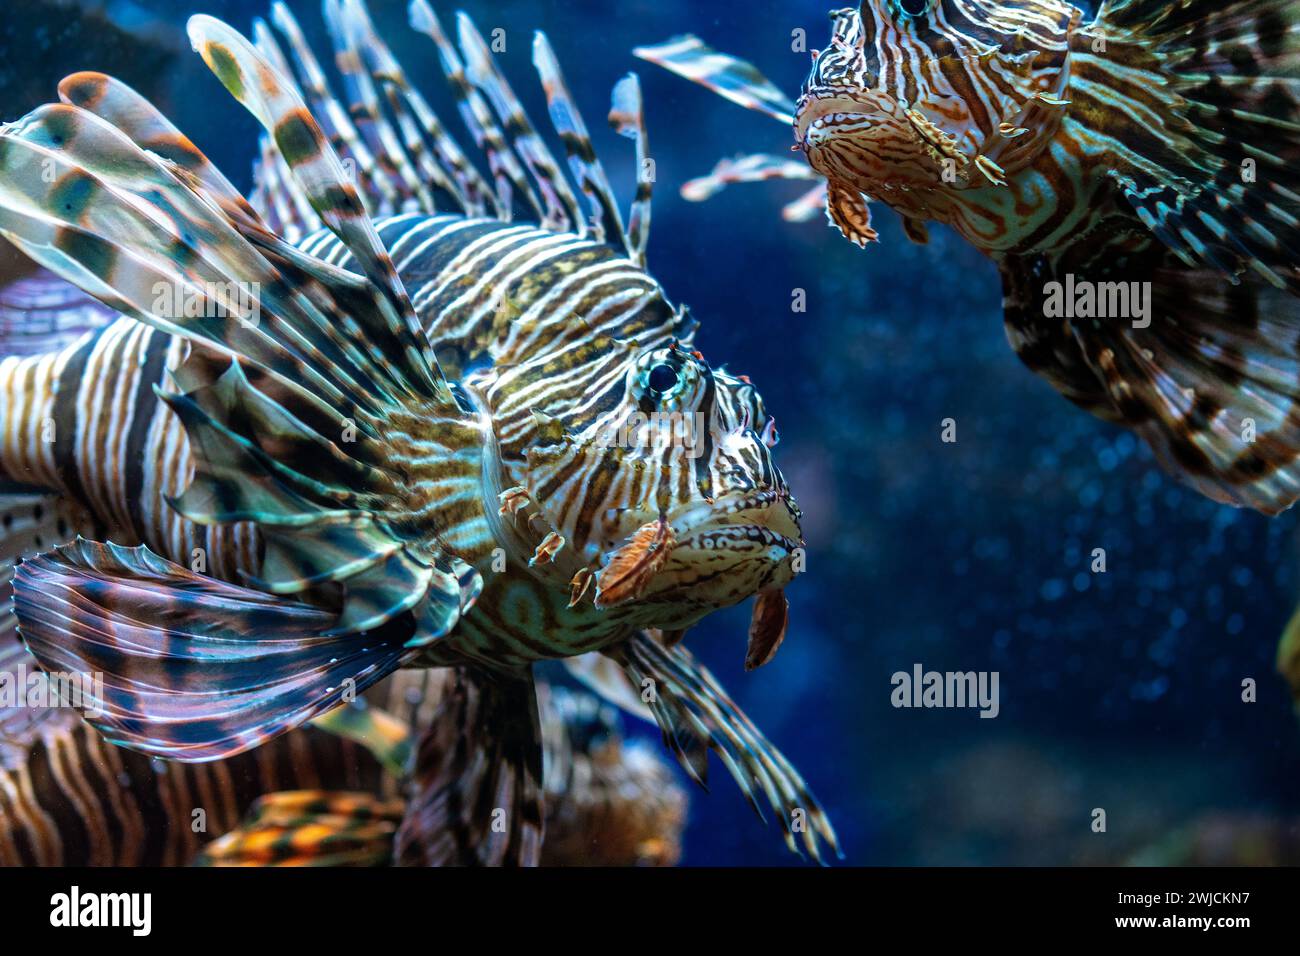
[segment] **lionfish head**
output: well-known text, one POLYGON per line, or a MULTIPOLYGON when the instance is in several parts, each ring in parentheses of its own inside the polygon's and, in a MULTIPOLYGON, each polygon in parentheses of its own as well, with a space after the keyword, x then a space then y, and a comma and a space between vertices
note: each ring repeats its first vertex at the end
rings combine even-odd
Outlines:
POLYGON ((640 604, 646 626, 675 630, 685 628, 707 613, 760 593, 757 617, 784 633, 784 587, 801 567, 800 512, 772 456, 779 435, 758 391, 746 378, 713 368, 699 351, 674 341, 664 346, 635 351, 625 364, 621 400, 584 431, 583 442, 602 447, 602 471, 587 479, 584 510, 596 518, 574 532, 577 551, 601 566, 595 575, 597 607, 640 604))
POLYGON ((829 178, 887 203, 901 192, 929 189, 961 189, 996 184, 1000 173, 1023 167, 1052 136, 1060 122, 1059 98, 1068 77, 1069 35, 1081 13, 1059 0, 1032 0, 1005 5, 994 0, 864 0, 859 7, 834 11, 831 46, 813 53, 813 65, 798 103, 794 133, 811 166, 829 178))

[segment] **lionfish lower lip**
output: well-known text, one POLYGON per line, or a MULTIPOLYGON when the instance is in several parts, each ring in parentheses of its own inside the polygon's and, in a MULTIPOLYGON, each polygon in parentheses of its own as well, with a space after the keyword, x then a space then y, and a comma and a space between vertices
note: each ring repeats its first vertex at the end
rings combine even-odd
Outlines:
POLYGON ((716 499, 694 503, 683 511, 671 522, 674 532, 680 536, 706 526, 734 524, 736 516, 750 512, 765 514, 782 502, 789 508, 791 500, 788 490, 762 489, 755 491, 732 493, 716 499))
POLYGON ((678 540, 673 548, 678 551, 694 547, 707 549, 724 546, 729 542, 742 541, 755 542, 767 547, 778 547, 788 555, 805 546, 802 539, 797 540, 774 530, 766 524, 744 523, 742 524, 719 524, 695 529, 691 534, 678 540))
POLYGON ((694 545, 711 547, 728 539, 762 540, 767 544, 779 545, 789 551, 804 547, 796 509, 788 491, 770 489, 718 500, 712 503, 704 513, 697 511, 679 517, 673 524, 676 534, 678 547, 694 545))
POLYGON ((806 140, 809 129, 815 124, 828 121, 833 116, 850 117, 869 116, 875 111, 871 104, 865 103, 857 96, 844 90, 825 89, 811 91, 803 96, 798 105, 795 122, 795 137, 801 143, 806 140))

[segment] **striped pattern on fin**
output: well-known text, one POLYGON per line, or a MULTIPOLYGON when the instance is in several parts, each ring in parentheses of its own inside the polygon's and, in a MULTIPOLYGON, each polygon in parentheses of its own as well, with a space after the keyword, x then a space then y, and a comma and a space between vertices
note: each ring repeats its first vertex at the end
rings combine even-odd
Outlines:
POLYGON ((188 26, 191 42, 230 93, 244 105, 271 135, 296 181, 323 222, 346 244, 355 262, 383 300, 376 301, 389 317, 392 334, 402 342, 407 356, 404 370, 409 383, 421 394, 436 389, 450 401, 430 345, 419 324, 392 261, 384 249, 344 167, 292 85, 278 74, 241 34, 220 21, 201 15, 190 18, 188 26))
POLYGON ((764 816, 757 799, 760 791, 782 823, 787 848, 802 856, 805 849, 818 862, 822 862, 822 842, 841 857, 836 835, 822 808, 797 771, 736 706, 706 668, 699 664, 680 643, 668 649, 644 631, 608 653, 620 663, 635 687, 653 686, 657 692, 650 705, 666 742, 688 774, 702 786, 707 786, 708 751, 712 750, 721 759, 761 820, 764 816), (807 816, 800 847, 793 824, 797 812, 807 816))
POLYGON ((707 200, 729 185, 743 183, 776 180, 814 180, 823 179, 807 163, 769 154, 749 154, 719 161, 708 175, 690 180, 681 187, 681 195, 689 201, 698 202, 707 200))
POLYGON ((496 187, 500 215, 503 221, 512 221, 514 208, 514 198, 516 193, 540 220, 544 215, 541 205, 483 96, 470 80, 460 53, 449 39, 431 6, 424 0, 413 0, 409 8, 410 22, 413 29, 429 36, 436 46, 443 69, 455 97, 462 120, 471 132, 477 146, 486 156, 496 187))
POLYGON ((307 256, 207 194, 194 176, 146 151, 101 118, 72 105, 45 105, 0 134, 0 228, 38 261, 127 315, 199 345, 178 374, 190 394, 163 396, 186 424, 198 459, 194 486, 175 504, 186 518, 208 524, 247 520, 264 522, 267 544, 286 557, 276 590, 303 591, 324 580, 346 582, 341 626, 372 628, 424 601, 425 640, 434 640, 454 626, 460 608, 445 595, 461 592, 461 574, 439 541, 443 532, 465 521, 480 465, 463 456, 481 442, 477 424, 459 411, 391 265, 349 186, 336 177, 338 159, 312 151, 326 147, 308 113, 278 86, 271 67, 234 31, 200 20, 194 30, 227 82, 254 100, 263 118, 295 144, 286 153, 299 185, 367 272, 367 279, 307 256), (334 524, 366 529, 345 547, 326 527, 334 524), (171 306, 159 303, 158 287, 175 291, 171 306), (244 76, 257 76, 257 96, 247 92, 244 76), (184 298, 203 305, 192 311, 175 305, 184 298), (320 566, 321 555, 337 556, 333 569, 320 566), (292 448, 294 468, 281 460, 292 448), (277 123, 279 107, 292 113, 277 123))
POLYGON ((683 35, 658 44, 636 48, 633 52, 635 56, 660 66, 686 79, 699 84, 743 107, 760 112, 788 125, 794 122, 795 104, 755 67, 746 61, 714 50, 694 35, 683 35))
POLYGON ((355 170, 359 192, 372 213, 396 207, 396 192, 386 173, 378 169, 377 162, 344 108, 331 91, 325 74, 288 6, 282 2, 275 2, 272 8, 272 22, 287 40, 292 66, 287 76, 297 76, 314 115, 326 133, 332 147, 355 170))
POLYGON ((398 834, 395 856, 399 865, 536 866, 540 860, 544 821, 543 756, 537 698, 532 675, 488 674, 479 670, 459 669, 435 717, 418 744, 413 773, 411 803, 398 834), (498 810, 505 810, 505 830, 497 827, 498 810))
POLYGON ((207 846, 194 861, 199 866, 382 866, 390 863, 393 838, 405 809, 404 799, 382 798, 373 794, 332 791, 304 790, 276 792, 260 797, 250 809, 244 823, 207 846))
MULTIPOLYGON (((444 127, 440 119, 417 89, 408 80, 401 66, 376 30, 362 0, 344 0, 341 15, 342 40, 348 53, 355 52, 375 83, 385 94, 392 114, 397 119, 404 147, 421 176, 451 196, 459 211, 469 216, 481 216, 494 202, 487 184, 444 127)), ((434 212, 434 206, 419 206, 422 211, 434 212)))
POLYGON ((539 31, 534 36, 533 61, 541 78, 548 105, 548 111, 565 147, 571 171, 590 204, 598 241, 605 241, 613 245, 620 243, 630 258, 636 259, 636 252, 625 232, 615 197, 602 165, 597 156, 584 122, 564 81, 558 61, 545 35, 539 31))
POLYGON ((80 540, 23 562, 15 578, 15 601, 21 637, 44 668, 52 671, 103 675, 102 689, 87 705, 85 717, 113 742, 153 756, 190 762, 214 760, 240 753, 324 713, 408 661, 400 627, 385 632, 332 637, 333 613, 199 575, 158 557, 142 546, 131 548, 80 540))
POLYGON ((324 0, 322 8, 335 51, 335 63, 342 77, 350 113, 359 131, 370 147, 378 163, 377 173, 383 173, 389 178, 399 200, 397 211, 410 199, 415 207, 431 211, 435 208, 432 195, 417 173, 402 144, 403 136, 384 115, 376 83, 363 59, 357 32, 364 32, 365 26, 358 27, 355 17, 347 15, 345 0, 324 0))
POLYGON ((649 236, 654 178, 650 171, 651 161, 649 157, 648 136, 644 119, 643 98, 639 79, 635 73, 630 73, 616 83, 611 96, 611 106, 608 119, 612 127, 622 135, 634 140, 636 148, 637 188, 630 211, 626 233, 632 259, 644 267, 649 236))
POLYGON ((79 718, 74 710, 54 706, 30 707, 20 675, 37 673, 39 666, 18 637, 18 617, 15 612, 13 581, 17 564, 22 558, 59 543, 63 539, 66 528, 55 496, 13 486, 0 490, 0 637, 0 680, 13 683, 17 698, 12 705, 0 705, 0 767, 8 766, 21 756, 37 735, 55 730, 79 718))
POLYGON ((1100 107, 1078 119, 1107 146, 1098 162, 1109 170, 1144 224, 1190 266, 1212 268, 1236 280, 1249 275, 1300 295, 1300 7, 1284 0, 1193 0, 1155 3, 1150 0, 1118 0, 1104 4, 1091 30, 1108 39, 1108 51, 1077 50, 1073 57, 1071 82, 1095 88, 1100 107))
MULTIPOLYGON (((268 134, 264 133, 259 138, 260 160, 254 171, 256 208, 264 208, 267 222, 271 229, 291 244, 296 244, 305 236, 323 227, 323 223, 312 207, 304 192, 298 187, 290 170, 268 134)), ((293 75, 285 55, 265 21, 255 17, 253 24, 253 40, 256 47, 282 76, 289 77, 293 75)))
POLYGON ((1135 262, 1126 270, 1114 265, 1123 260, 1102 250, 1087 264, 1050 270, 1043 260, 1008 259, 1002 265, 1008 338, 1021 359, 1073 402, 1105 419, 1130 426, 1147 441, 1164 467, 1213 500, 1277 515, 1300 499, 1300 322, 1293 295, 1258 280, 1229 284, 1212 269, 1191 270, 1155 244, 1160 259, 1135 262), (1048 318, 1048 296, 1059 290, 1062 302, 1079 303, 1067 273, 1085 277, 1098 298, 1121 294, 1127 302, 1151 283, 1144 319, 1118 317, 1135 311, 1105 306, 1110 318, 1086 316, 1048 318))
POLYGON ((121 131, 139 146, 185 170, 199 182, 206 193, 218 200, 226 211, 236 217, 245 216, 255 221, 256 213, 235 187, 211 164, 200 150, 146 99, 126 84, 112 77, 94 72, 80 72, 64 78, 58 88, 60 100, 93 113, 121 131))
POLYGON ((462 12, 457 14, 458 35, 465 60, 467 76, 489 99, 501 120, 506 134, 532 176, 546 204, 541 219, 542 227, 557 231, 577 230, 582 217, 575 197, 558 164, 528 118, 523 107, 497 66, 487 44, 469 17, 462 12))

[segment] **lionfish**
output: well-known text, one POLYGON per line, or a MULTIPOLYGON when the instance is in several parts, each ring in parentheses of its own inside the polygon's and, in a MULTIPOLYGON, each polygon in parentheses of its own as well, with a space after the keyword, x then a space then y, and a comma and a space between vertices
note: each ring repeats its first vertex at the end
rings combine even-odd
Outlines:
MULTIPOLYGON (((28 714, 27 724, 0 739, 0 866, 179 866, 381 866, 394 863, 394 839, 406 809, 403 780, 418 727, 427 724, 447 697, 455 673, 445 670, 402 670, 359 701, 226 760, 203 763, 166 762, 111 745, 72 709, 53 706, 28 714)), ((680 857, 686 797, 661 758, 641 741, 623 738, 615 709, 590 694, 542 683, 537 686, 545 757, 544 784, 547 828, 540 858, 541 865, 673 865, 680 857)), ((22 648, 15 642, 4 656, 15 658, 22 648)))
MULTIPOLYGON (((206 15, 189 20, 189 39, 222 84, 266 129, 251 203, 146 99, 105 74, 72 74, 51 103, 0 129, 0 232, 64 286, 21 290, 28 310, 6 313, 12 355, 0 364, 0 472, 47 495, 5 515, 10 558, 30 547, 12 579, 17 633, 49 674, 95 674, 84 715, 110 742, 164 761, 201 762, 230 758, 322 716, 401 668, 450 669, 456 678, 413 749, 395 859, 430 864, 537 863, 544 827, 543 745, 533 673, 536 662, 563 658, 592 687, 655 722, 686 772, 703 785, 711 751, 720 757, 760 817, 770 803, 794 852, 840 851, 828 819, 800 776, 680 642, 707 613, 756 595, 745 663, 752 668, 772 658, 788 629, 784 588, 803 565, 799 510, 773 458, 777 429, 750 380, 712 365, 693 344, 695 323, 646 270, 651 178, 640 176, 627 226, 547 38, 536 33, 532 54, 574 183, 570 182, 501 73, 488 42, 462 13, 454 44, 426 0, 410 4, 410 25, 430 38, 488 175, 458 146, 377 33, 361 0, 327 0, 323 7, 346 97, 341 103, 286 5, 255 25, 252 41, 206 15), (53 334, 76 340, 38 352, 53 334)), ((649 169, 640 88, 632 73, 614 87, 610 120, 649 169)))
POLYGON ((792 102, 751 65, 715 52, 689 35, 637 53, 791 125, 806 164, 763 155, 727 162, 688 190, 698 198, 729 182, 773 178, 824 179, 786 215, 802 218, 823 202, 830 222, 860 247, 877 240, 867 201, 883 202, 901 214, 906 235, 923 244, 931 221, 949 226, 992 258, 1002 274, 1006 334, 1019 357, 1070 400, 1098 417, 1135 428, 1169 470, 1212 499, 1275 515, 1300 498, 1300 368, 1297 358, 1300 228, 1300 4, 1286 0, 1104 0, 1093 17, 1061 0, 864 0, 858 7, 834 11, 831 45, 818 52, 798 103, 792 102))

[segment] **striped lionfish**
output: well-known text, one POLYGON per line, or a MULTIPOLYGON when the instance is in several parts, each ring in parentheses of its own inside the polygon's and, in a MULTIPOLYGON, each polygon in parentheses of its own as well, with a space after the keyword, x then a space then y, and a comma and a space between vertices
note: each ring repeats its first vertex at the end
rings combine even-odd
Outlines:
POLYGON ((1094 17, 1060 0, 864 0, 858 7, 834 11, 832 45, 813 54, 813 67, 796 104, 747 64, 715 52, 688 36, 637 53, 791 125, 805 164, 760 155, 726 163, 689 191, 700 197, 728 182, 773 178, 823 179, 813 193, 787 209, 787 218, 803 218, 823 200, 829 220, 860 247, 876 240, 867 200, 881 202, 900 212, 907 236, 924 244, 927 222, 945 223, 992 258, 1002 272, 1006 334, 1020 358, 1073 402, 1105 419, 1136 428, 1166 467, 1212 499, 1277 514, 1300 498, 1300 378, 1297 361, 1300 225, 1300 5, 1290 0, 1103 0, 1094 17))
MULTIPOLYGON (((396 859, 426 863, 536 863, 543 833, 542 743, 532 665, 565 658, 590 685, 654 720, 687 773, 703 784, 711 750, 719 755, 758 813, 763 798, 782 820, 788 847, 818 858, 835 833, 801 778, 679 642, 702 616, 756 595, 746 665, 766 663, 786 634, 788 585, 802 556, 798 509, 772 457, 776 428, 750 381, 711 365, 692 343, 694 324, 645 270, 651 183, 641 181, 626 225, 547 38, 538 32, 532 52, 574 181, 572 185, 505 80, 483 35, 461 14, 454 44, 425 0, 410 4, 410 24, 431 39, 488 176, 458 146, 375 31, 361 0, 326 0, 324 10, 346 96, 342 104, 286 6, 256 24, 252 41, 209 16, 189 20, 190 41, 222 84, 266 129, 251 203, 146 99, 105 74, 72 74, 51 103, 0 129, 0 233, 65 284, 64 307, 47 307, 58 292, 25 289, 31 322, 18 327, 0 371, 0 471, 55 498, 14 517, 36 551, 13 574, 17 632, 47 672, 102 675, 87 697, 86 718, 111 742, 166 761, 227 759, 327 713, 400 668, 451 668, 458 678, 413 750, 409 795, 395 839, 396 859), (56 351, 22 354, 21 343, 77 334, 56 351), (100 305, 72 308, 73 287, 100 305)), ((631 74, 615 86, 610 121, 647 158, 639 81, 631 74)))
MULTIPOLYGON (((163 762, 110 744, 72 709, 55 707, 25 714, 22 727, 6 727, 0 742, 0 866, 174 866, 192 863, 215 866, 375 866, 393 863, 394 839, 407 806, 401 787, 418 728, 435 720, 438 706, 448 698, 455 673, 445 670, 404 670, 368 693, 366 698, 227 760, 204 763, 163 762)), ((613 708, 587 693, 538 683, 545 763, 544 782, 547 829, 540 859, 542 865, 671 865, 679 859, 686 798, 662 760, 641 741, 623 740, 613 708)), ((21 645, 13 642, 0 657, 0 666, 21 667, 21 645)))

